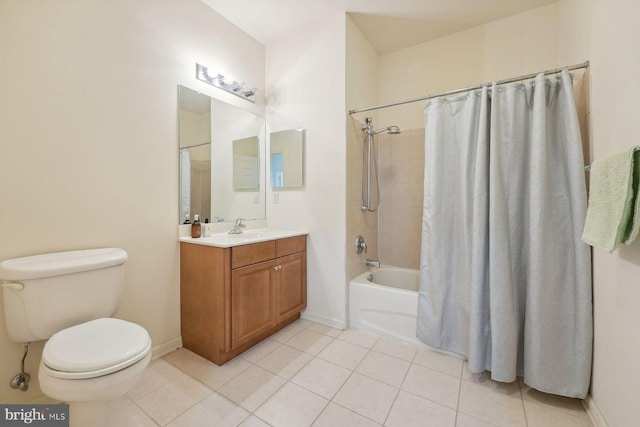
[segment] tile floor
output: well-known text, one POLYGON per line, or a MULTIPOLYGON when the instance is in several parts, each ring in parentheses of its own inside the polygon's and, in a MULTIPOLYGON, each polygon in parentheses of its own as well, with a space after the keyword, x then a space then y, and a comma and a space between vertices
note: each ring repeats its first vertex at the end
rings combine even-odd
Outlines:
POLYGON ((131 425, 138 426, 328 426, 332 427, 385 426, 395 427, 426 426, 462 426, 466 427, 503 426, 513 427, 522 426, 592 426, 580 401, 540 393, 517 381, 510 384, 495 383, 485 376, 468 372, 463 361, 400 342, 383 338, 357 330, 342 331, 305 320, 298 320, 246 352, 220 367, 182 348, 152 362, 139 384, 128 393, 131 425))

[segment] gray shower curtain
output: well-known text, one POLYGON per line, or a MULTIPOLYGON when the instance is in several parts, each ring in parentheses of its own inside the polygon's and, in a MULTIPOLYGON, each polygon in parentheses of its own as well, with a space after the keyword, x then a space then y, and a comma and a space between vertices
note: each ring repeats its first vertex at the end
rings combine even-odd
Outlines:
POLYGON ((586 213, 586 194, 582 145, 570 74, 565 70, 553 81, 540 74, 531 84, 493 85, 490 95, 487 88, 453 99, 440 98, 430 101, 425 108, 425 187, 417 337, 430 346, 468 357, 469 369, 474 372, 490 371, 493 380, 509 382, 522 374, 526 384, 541 391, 572 397, 586 397, 590 381, 592 338, 591 273, 589 248, 580 239, 586 213))

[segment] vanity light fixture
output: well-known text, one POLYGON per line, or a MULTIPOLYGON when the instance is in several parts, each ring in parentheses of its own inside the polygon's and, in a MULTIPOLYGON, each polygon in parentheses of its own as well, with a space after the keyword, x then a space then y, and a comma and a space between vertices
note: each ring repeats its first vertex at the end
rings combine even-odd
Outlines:
POLYGON ((226 91, 249 101, 255 102, 255 93, 256 89, 248 87, 246 83, 238 81, 229 76, 225 76, 200 64, 196 63, 196 78, 199 80, 226 91))

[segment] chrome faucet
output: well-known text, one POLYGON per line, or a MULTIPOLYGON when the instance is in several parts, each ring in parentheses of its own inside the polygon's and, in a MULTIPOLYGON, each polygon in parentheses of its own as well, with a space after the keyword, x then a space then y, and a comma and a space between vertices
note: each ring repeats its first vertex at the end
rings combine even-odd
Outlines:
POLYGON ((380 267, 380 261, 378 260, 366 259, 365 263, 367 266, 380 267))
POLYGON ((230 230, 228 234, 241 234, 242 232, 242 228, 244 228, 247 226, 241 221, 244 221, 244 218, 237 218, 235 222, 234 226, 232 230, 230 230))

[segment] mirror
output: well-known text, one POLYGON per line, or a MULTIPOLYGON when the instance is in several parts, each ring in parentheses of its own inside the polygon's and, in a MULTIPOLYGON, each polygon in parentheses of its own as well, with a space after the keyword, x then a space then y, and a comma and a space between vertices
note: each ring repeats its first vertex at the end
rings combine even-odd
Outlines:
POLYGON ((192 219, 191 212, 198 212, 203 218, 211 218, 210 212, 211 202, 211 143, 207 143, 199 145, 180 148, 180 217, 183 221, 188 218, 192 219))
POLYGON ((304 153, 305 129, 291 129, 270 133, 270 164, 271 170, 270 177, 271 187, 275 189, 301 188, 304 183, 304 153))
POLYGON ((259 191, 259 142, 256 136, 233 141, 233 186, 236 191, 259 191))
POLYGON ((265 218, 265 154, 266 125, 264 117, 218 100, 183 86, 178 86, 179 121, 180 197, 179 223, 183 223, 187 217, 192 221, 195 214, 199 214, 202 222, 208 217, 211 222, 232 221, 240 217, 250 220, 265 218))

